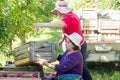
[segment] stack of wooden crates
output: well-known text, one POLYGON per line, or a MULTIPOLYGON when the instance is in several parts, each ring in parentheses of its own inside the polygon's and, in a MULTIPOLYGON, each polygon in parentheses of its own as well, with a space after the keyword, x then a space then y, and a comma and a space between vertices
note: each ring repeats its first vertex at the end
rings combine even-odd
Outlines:
MULTIPOLYGON (((100 20, 99 15, 97 11, 97 8, 81 8, 80 11, 81 21, 81 25, 83 29, 83 33, 87 42, 94 42, 98 41, 113 40, 120 40, 120 20, 105 19, 101 19, 100 20)), ((107 17, 109 15, 108 13, 107 17)))
POLYGON ((81 8, 81 14, 80 14, 82 18, 81 19, 81 24, 83 28, 83 33, 86 39, 87 40, 89 40, 94 41, 92 40, 97 40, 97 33, 94 32, 98 30, 98 23, 97 10, 96 8, 81 8))

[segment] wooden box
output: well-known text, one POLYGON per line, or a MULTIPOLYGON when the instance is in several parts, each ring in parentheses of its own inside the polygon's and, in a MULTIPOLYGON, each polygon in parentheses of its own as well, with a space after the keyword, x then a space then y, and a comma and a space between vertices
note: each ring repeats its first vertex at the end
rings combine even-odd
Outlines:
POLYGON ((15 61, 15 65, 17 66, 26 65, 33 64, 38 58, 45 59, 52 62, 56 60, 57 56, 56 49, 56 45, 52 43, 43 43, 31 41, 32 42, 29 42, 25 44, 14 49, 15 57, 14 56, 15 61))

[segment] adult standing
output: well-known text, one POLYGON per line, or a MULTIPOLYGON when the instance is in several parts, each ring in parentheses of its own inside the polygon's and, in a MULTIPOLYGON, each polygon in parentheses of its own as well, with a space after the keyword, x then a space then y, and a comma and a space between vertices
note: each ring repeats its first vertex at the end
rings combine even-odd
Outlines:
MULTIPOLYGON (((60 16, 62 19, 60 21, 54 22, 49 23, 51 22, 42 22, 36 23, 32 26, 35 28, 43 27, 56 28, 61 27, 62 29, 62 34, 66 34, 69 35, 75 32, 79 34, 82 38, 82 40, 80 42, 81 48, 81 52, 83 56, 85 62, 85 57, 87 46, 86 41, 85 43, 85 39, 82 33, 81 25, 80 24, 80 20, 76 14, 75 15, 73 11, 72 13, 72 9, 68 7, 67 2, 63 1, 58 1, 55 6, 55 7, 51 12, 56 15, 60 16)), ((88 69, 85 63, 84 62, 83 69, 83 79, 86 80, 92 80, 92 78, 88 69)), ((61 39, 59 41, 59 45, 64 44, 65 36, 63 35, 61 39)))

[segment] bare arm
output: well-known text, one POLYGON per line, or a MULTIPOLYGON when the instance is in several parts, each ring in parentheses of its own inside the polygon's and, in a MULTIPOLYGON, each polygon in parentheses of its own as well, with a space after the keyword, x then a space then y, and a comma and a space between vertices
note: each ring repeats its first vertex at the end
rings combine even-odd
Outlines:
POLYGON ((49 23, 45 22, 41 23, 36 23, 32 26, 35 28, 44 27, 54 28, 63 27, 65 26, 65 23, 62 21, 56 21, 58 22, 53 22, 49 23))
POLYGON ((47 60, 38 58, 38 59, 35 63, 42 65, 44 65, 52 69, 55 69, 55 64, 48 63, 48 61, 47 60))
POLYGON ((47 63, 44 64, 44 65, 52 69, 55 69, 55 64, 47 63))

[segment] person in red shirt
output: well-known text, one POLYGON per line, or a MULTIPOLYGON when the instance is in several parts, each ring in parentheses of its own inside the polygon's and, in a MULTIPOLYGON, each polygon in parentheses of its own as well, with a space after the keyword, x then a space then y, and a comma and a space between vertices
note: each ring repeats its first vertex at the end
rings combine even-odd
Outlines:
MULTIPOLYGON (((76 14, 74 13, 72 9, 68 7, 67 2, 63 1, 58 1, 55 6, 55 8, 51 11, 53 14, 61 16, 62 19, 60 21, 54 22, 43 22, 35 23, 33 24, 33 28, 46 27, 52 28, 56 28, 61 27, 62 29, 62 34, 66 34, 69 35, 75 32, 79 34, 82 38, 81 42, 80 40, 81 52, 83 56, 85 62, 86 57, 85 53, 86 55, 87 44, 84 37, 82 33, 82 29, 81 27, 80 20, 76 14)), ((83 79, 86 80, 92 80, 92 78, 88 69, 85 63, 84 62, 83 71, 83 79)), ((58 45, 63 45, 63 50, 66 51, 65 44, 64 45, 65 41, 65 36, 63 35, 61 39, 60 39, 58 43, 60 44, 58 45)))

